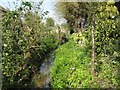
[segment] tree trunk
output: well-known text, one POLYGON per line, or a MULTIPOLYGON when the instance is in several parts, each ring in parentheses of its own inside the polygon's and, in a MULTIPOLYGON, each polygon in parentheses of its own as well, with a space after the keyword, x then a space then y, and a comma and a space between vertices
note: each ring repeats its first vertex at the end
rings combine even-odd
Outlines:
POLYGON ((92 31, 91 29, 92 39, 92 55, 91 60, 92 58, 91 63, 91 73, 93 79, 95 75, 94 65, 95 57, 95 43, 94 30, 94 28, 95 30, 94 25, 92 25, 92 31))
POLYGON ((59 39, 58 43, 60 46, 61 40, 61 35, 60 37, 61 29, 59 25, 58 27, 58 41, 59 39))

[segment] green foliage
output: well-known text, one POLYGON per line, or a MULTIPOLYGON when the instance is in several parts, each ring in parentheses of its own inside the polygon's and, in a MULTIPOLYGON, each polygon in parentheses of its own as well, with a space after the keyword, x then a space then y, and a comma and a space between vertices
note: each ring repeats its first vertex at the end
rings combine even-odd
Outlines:
MULTIPOLYGON (((82 32, 82 34, 76 33, 70 36, 70 41, 60 47, 56 50, 54 65, 51 71, 51 76, 53 83, 52 83, 54 88, 119 88, 120 78, 119 74, 119 70, 120 64, 118 59, 119 59, 120 50, 119 46, 120 26, 119 14, 118 10, 114 4, 115 3, 99 3, 101 4, 95 3, 90 3, 86 6, 90 6, 86 12, 88 15, 87 21, 88 27, 86 31, 82 32), (94 25, 94 32, 95 38, 94 36, 95 42, 95 54, 96 56, 94 64, 95 74, 94 78, 92 79, 90 71, 91 66, 91 61, 92 39, 91 30, 93 29, 92 25, 94 25), (79 41, 82 41, 82 39, 84 43, 79 43, 79 41), (97 9, 94 8, 97 7, 97 9), (94 15, 94 20, 93 18, 94 15)), ((70 14, 73 10, 73 6, 72 4, 67 2, 68 3, 61 3, 69 7, 65 9, 66 11, 62 13, 64 14, 68 13, 70 14)), ((71 21, 77 16, 69 18, 72 15, 64 17, 71 21)), ((75 25, 70 22, 68 23, 74 26, 75 25)), ((84 6, 83 9, 84 11, 84 6)))
POLYGON ((90 71, 89 73, 90 65, 90 58, 86 56, 86 52, 85 48, 80 48, 79 45, 78 45, 72 40, 70 40, 70 41, 63 45, 58 49, 56 51, 54 65, 51 71, 52 71, 51 73, 51 77, 53 82, 52 83, 54 88, 67 88, 67 87, 71 88, 82 87, 86 87, 87 83, 88 83, 90 82, 87 82, 91 80, 90 71))
POLYGON ((53 18, 47 18, 46 21, 46 26, 49 33, 52 32, 53 32, 53 31, 55 24, 53 18))
POLYGON ((53 88, 111 88, 109 87, 114 88, 119 87, 118 71, 119 63, 115 61, 114 62, 114 58, 111 59, 110 57, 103 57, 102 59, 102 56, 97 59, 100 60, 95 62, 95 66, 96 76, 94 80, 93 81, 91 76, 90 69, 90 63, 91 65, 90 59, 91 61, 87 48, 83 47, 81 47, 72 40, 70 40, 70 41, 60 47, 56 50, 55 57, 54 65, 51 70, 51 75, 53 88))
MULTIPOLYGON (((2 41, 3 39, 2 48, 3 48, 2 53, 2 74, 3 88, 6 89, 10 87, 31 87, 30 83, 32 75, 38 71, 40 66, 44 59, 47 54, 57 47, 58 43, 62 45, 56 50, 55 54, 55 58, 54 65, 51 71, 51 75, 52 83, 53 88, 116 88, 120 87, 119 85, 120 81, 119 70, 120 65, 119 61, 120 55, 120 46, 119 48, 120 40, 120 14, 114 2, 103 3, 97 4, 99 3, 83 3, 77 2, 71 3, 67 2, 59 3, 58 7, 58 11, 60 11, 62 16, 67 20, 70 29, 76 29, 76 31, 80 31, 83 33, 75 33, 70 36, 69 42, 65 43, 67 40, 65 33, 59 33, 59 36, 54 30, 54 22, 52 18, 47 18, 46 23, 42 22, 42 18, 47 15, 48 11, 40 13, 39 11, 41 6, 42 2, 37 6, 35 7, 32 3, 28 2, 22 2, 20 7, 16 8, 16 10, 12 11, 6 11, 2 18, 2 28, 3 36, 2 41), (94 68, 95 70, 95 76, 93 80, 90 71, 91 66, 92 34, 91 36, 92 25, 95 25, 94 31, 95 47, 95 52, 96 56, 94 68), (83 24, 87 23, 88 27, 86 30, 80 27, 83 24), (83 23, 82 19, 87 19, 83 23), (59 40, 56 38, 59 37, 59 40), (88 19, 87 17, 88 14, 88 19), (93 18, 94 15, 94 20, 93 18)), ((67 24, 62 26, 65 28, 68 28, 67 24)), ((38 79, 39 78, 33 78, 38 79)))
POLYGON ((24 2, 22 6, 20 8, 16 8, 16 10, 12 11, 7 11, 2 18, 2 25, 3 37, 2 39, 3 43, 2 48, 3 46, 2 55, 2 71, 3 77, 2 75, 3 87, 4 89, 12 87, 31 87, 30 82, 33 74, 38 71, 40 66, 44 59, 46 54, 47 54, 52 50, 50 49, 55 49, 57 45, 56 42, 56 34, 50 33, 46 33, 47 31, 47 26, 42 22, 41 17, 37 12, 35 12, 32 10, 34 6, 32 6, 32 4, 28 2, 24 2), (28 8, 29 7, 31 8, 28 8))
POLYGON ((82 33, 72 33, 74 34, 70 37, 73 37, 74 42, 80 45, 81 47, 86 46, 87 41, 82 33))
POLYGON ((97 78, 95 79, 98 86, 102 88, 109 88, 107 87, 115 88, 119 88, 119 83, 120 81, 119 76, 119 72, 118 68, 119 66, 119 62, 118 62, 114 60, 116 58, 111 58, 110 56, 104 57, 100 56, 98 59, 98 61, 96 61, 95 69, 96 71, 97 78))
POLYGON ((47 18, 46 23, 47 26, 50 27, 54 27, 54 22, 53 18, 47 18))
POLYGON ((68 25, 69 23, 70 29, 74 29, 75 32, 78 32, 80 30, 83 17, 85 20, 86 18, 87 12, 89 8, 90 8, 88 3, 86 2, 58 2, 56 6, 56 9, 60 16, 61 15, 65 20, 66 18, 68 25))
POLYGON ((100 8, 103 8, 103 10, 96 14, 96 28, 95 33, 96 49, 97 53, 101 53, 100 52, 103 53, 101 50, 105 51, 105 52, 104 53, 107 54, 109 54, 106 51, 107 51, 108 51, 111 56, 114 52, 114 51, 118 50, 116 51, 119 52, 118 44, 117 44, 119 40, 119 38, 118 38, 120 34, 120 29, 119 25, 120 26, 119 24, 120 22, 118 18, 119 18, 119 13, 117 9, 114 5, 115 4, 109 5, 109 4, 104 6, 100 6, 100 8))

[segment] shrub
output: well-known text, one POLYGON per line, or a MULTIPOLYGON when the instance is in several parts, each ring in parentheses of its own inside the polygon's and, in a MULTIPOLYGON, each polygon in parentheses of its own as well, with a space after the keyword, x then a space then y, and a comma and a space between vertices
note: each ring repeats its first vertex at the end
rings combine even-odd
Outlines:
POLYGON ((101 55, 95 63, 95 67, 96 75, 93 81, 90 72, 90 68, 91 62, 90 64, 91 59, 88 51, 85 47, 81 47, 81 45, 75 43, 74 40, 71 39, 70 41, 63 45, 58 48, 55 53, 55 58, 54 65, 51 70, 51 74, 50 75, 52 80, 52 84, 53 88, 114 88, 118 87, 119 79, 117 78, 118 76, 118 67, 119 63, 114 60, 114 57, 113 59, 108 57, 103 57, 103 59, 101 55))
POLYGON ((87 82, 91 79, 90 72, 89 73, 90 65, 90 58, 88 58, 86 54, 87 54, 85 48, 80 48, 78 44, 75 44, 73 40, 70 40, 70 41, 63 45, 58 49, 56 51, 54 65, 51 71, 51 76, 53 83, 52 82, 53 86, 53 87, 58 88, 63 88, 68 87, 70 88, 74 87, 74 88, 83 86, 85 84, 90 82, 87 82))

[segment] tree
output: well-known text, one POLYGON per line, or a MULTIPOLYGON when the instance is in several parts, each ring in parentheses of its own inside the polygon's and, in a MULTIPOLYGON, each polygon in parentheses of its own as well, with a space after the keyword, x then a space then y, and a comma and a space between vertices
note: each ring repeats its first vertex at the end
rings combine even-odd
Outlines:
POLYGON ((54 21, 53 18, 47 18, 46 20, 46 24, 48 31, 49 35, 50 33, 50 32, 53 28, 55 24, 54 25, 54 21))
POLYGON ((47 18, 46 23, 47 26, 50 27, 54 27, 55 23, 54 25, 54 21, 53 18, 47 18))
POLYGON ((57 9, 56 9, 61 16, 67 20, 67 24, 68 22, 70 26, 70 32, 75 31, 73 32, 77 32, 82 31, 81 27, 84 27, 86 23, 87 18, 88 16, 86 11, 89 9, 88 4, 89 3, 83 2, 71 2, 73 3, 69 2, 60 2, 58 3, 57 4, 57 9))
MULTIPOLYGON (((70 25, 70 30, 75 29, 74 32, 78 32, 80 31, 84 34, 86 38, 89 42, 89 44, 88 46, 90 51, 92 49, 91 55, 92 53, 91 62, 91 74, 94 78, 95 74, 95 65, 94 63, 96 62, 95 59, 96 58, 100 55, 100 53, 111 53, 112 56, 113 49, 112 51, 113 44, 112 44, 116 37, 114 36, 116 35, 120 36, 119 35, 118 29, 118 25, 119 7, 117 10, 116 5, 118 8, 118 4, 110 1, 111 2, 105 3, 106 2, 100 3, 93 3, 75 2, 74 3, 66 2, 58 3, 57 9, 60 14, 66 19, 68 24, 70 25), (88 29, 82 28, 86 26, 84 25, 88 25, 88 29), (114 31, 115 28, 113 27, 117 27, 116 31, 114 31), (113 37, 115 37, 114 40, 113 37), (111 45, 109 44, 110 42, 111 44, 111 45), (113 25, 111 24, 114 23, 113 25), (116 25, 115 23, 116 21, 116 25), (105 29, 106 27, 106 31, 105 29), (97 57, 95 57, 96 55, 97 57), (98 28, 99 27, 101 28, 98 28)), ((116 41, 117 39, 116 43, 118 40, 117 38, 116 41)))
POLYGON ((58 6, 58 10, 62 13, 63 17, 67 20, 69 24, 71 29, 75 29, 74 32, 79 32, 84 33, 84 31, 83 27, 84 27, 86 23, 90 26, 93 26, 89 28, 91 28, 91 34, 92 36, 91 35, 92 40, 91 38, 92 42, 92 53, 91 68, 91 73, 94 78, 95 74, 94 68, 95 50, 95 42, 94 38, 95 40, 94 34, 95 24, 94 15, 96 11, 97 3, 93 3, 77 2, 73 3, 67 2, 63 2, 65 3, 59 3, 58 6))
MULTIPOLYGON (((50 50, 55 48, 56 47, 55 36, 57 34, 52 35, 51 33, 48 38, 46 35, 47 27, 41 20, 44 15, 40 15, 39 17, 39 12, 38 12, 40 8, 36 8, 36 10, 33 8, 36 7, 33 3, 29 2, 25 2, 20 4, 22 5, 20 7, 16 6, 15 10, 11 11, 10 10, 3 15, 1 25, 2 23, 2 29, 3 35, 2 42, 3 40, 2 46, 3 50, 2 51, 2 61, 0 64, 2 63, 2 85, 3 89, 6 89, 12 87, 17 87, 15 88, 24 87, 28 87, 32 84, 30 82, 34 73, 36 73, 39 69, 39 68, 45 57, 44 56, 50 52, 50 50)), ((40 2, 40 4, 39 7, 41 4, 40 2)))
MULTIPOLYGON (((61 46, 57 51, 57 52, 52 72, 51 76, 53 79, 53 87, 58 88, 67 88, 71 87, 75 88, 80 87, 80 88, 87 87, 95 88, 93 87, 102 88, 119 88, 120 78, 119 74, 120 75, 119 71, 120 65, 119 58, 120 60, 120 46, 119 48, 120 40, 120 17, 119 8, 117 8, 115 2, 111 2, 93 3, 88 3, 87 6, 87 10, 83 13, 87 13, 87 21, 88 28, 84 29, 85 30, 81 33, 84 35, 88 42, 85 47, 86 51, 82 52, 86 52, 84 56, 81 55, 75 55, 76 52, 81 54, 82 50, 81 50, 77 52, 78 48, 83 48, 79 44, 75 45, 76 44, 72 41, 76 41, 79 42, 80 38, 82 35, 78 33, 71 34, 71 38, 69 42, 61 46), (77 57, 78 56, 78 58, 75 58, 75 61, 74 59, 74 55, 77 57), (86 61, 83 59, 87 57, 86 61), (83 70, 82 66, 86 68, 83 70), (70 71, 69 67, 70 68, 73 67, 70 71), (77 80, 81 78, 84 78, 80 80, 77 80), (90 79, 86 80, 85 79, 89 78, 90 79), (64 77, 62 76, 64 73, 64 77), (83 58, 80 58, 82 56, 83 58), (88 58, 92 57, 91 58, 91 59, 88 58), (87 76, 87 77, 84 76, 88 75, 87 76), (73 46, 78 46, 76 47, 73 46), (89 64, 86 63, 88 62, 89 64), (64 72, 63 70, 64 67, 64 72), (92 75, 92 80, 91 78, 92 75)), ((77 8, 73 7, 73 2, 72 4, 68 2, 63 2, 65 3, 61 3, 62 7, 61 11, 64 18, 65 18, 69 21, 68 24, 72 26, 69 28, 73 28, 73 24, 74 26, 77 24, 73 23, 77 17, 76 15, 75 17, 72 10, 77 8), (73 17, 70 16, 74 15, 73 16, 73 17)), ((82 8, 82 7, 83 6, 79 7, 82 8)))

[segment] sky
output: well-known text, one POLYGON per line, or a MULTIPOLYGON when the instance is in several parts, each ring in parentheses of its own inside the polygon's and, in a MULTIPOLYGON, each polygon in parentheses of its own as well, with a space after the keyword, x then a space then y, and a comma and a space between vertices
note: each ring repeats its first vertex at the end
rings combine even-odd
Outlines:
MULTIPOLYGON (((54 20, 56 24, 61 24, 61 23, 64 23, 65 21, 65 20, 60 18, 56 11, 55 11, 55 4, 56 4, 56 0, 44 0, 42 5, 41 8, 43 11, 49 11, 48 15, 46 17, 52 17, 54 20)), ((20 5, 20 3, 18 2, 18 0, 0 0, 0 4, 2 6, 5 8, 7 7, 8 9, 10 9, 10 10, 15 10, 15 8, 13 2, 16 2, 17 5, 20 5)), ((26 1, 36 2, 36 3, 42 0, 26 0, 26 1)), ((19 0, 20 1, 20 0, 19 0)))

